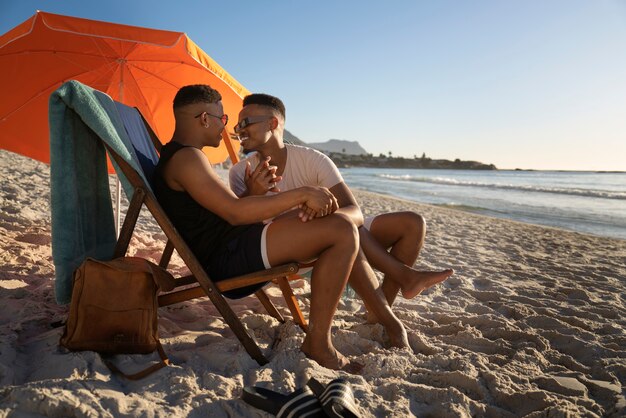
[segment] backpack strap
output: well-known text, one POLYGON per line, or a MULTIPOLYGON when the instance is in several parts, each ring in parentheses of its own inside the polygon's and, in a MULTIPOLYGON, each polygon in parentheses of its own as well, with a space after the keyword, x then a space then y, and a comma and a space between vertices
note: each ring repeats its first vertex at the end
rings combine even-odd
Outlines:
POLYGON ((138 380, 143 378, 168 365, 169 365, 169 359, 165 353, 161 344, 159 340, 157 340, 157 350, 160 357, 159 363, 154 364, 145 369, 135 373, 131 374, 127 374, 123 372, 109 360, 101 354, 104 364, 109 368, 112 373, 122 376, 130 380, 138 380))

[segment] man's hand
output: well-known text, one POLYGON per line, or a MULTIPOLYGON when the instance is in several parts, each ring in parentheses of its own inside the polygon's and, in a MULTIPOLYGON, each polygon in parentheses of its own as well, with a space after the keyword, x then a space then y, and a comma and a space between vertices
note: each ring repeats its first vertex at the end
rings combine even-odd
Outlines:
POLYGON ((338 209, 338 204, 334 195, 326 188, 309 186, 305 188, 308 193, 307 200, 299 206, 300 210, 299 216, 304 223, 315 218, 326 216, 334 212, 338 209))
POLYGON ((249 195, 265 195, 268 191, 279 192, 280 190, 276 185, 276 183, 282 180, 282 176, 277 176, 276 174, 277 166, 269 166, 270 157, 269 156, 259 163, 255 170, 251 172, 250 162, 246 162, 245 175, 244 179, 249 195))

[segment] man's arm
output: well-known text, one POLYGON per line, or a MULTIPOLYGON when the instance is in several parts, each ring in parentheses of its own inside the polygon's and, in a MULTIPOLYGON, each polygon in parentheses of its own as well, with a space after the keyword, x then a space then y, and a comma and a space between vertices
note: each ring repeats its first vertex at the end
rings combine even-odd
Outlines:
POLYGON ((239 199, 231 190, 227 188, 211 167, 208 161, 202 152, 194 148, 185 148, 174 155, 165 168, 164 177, 169 186, 175 190, 186 191, 198 203, 234 225, 248 224, 258 222, 275 216, 290 208, 300 205, 306 206, 308 210, 301 213, 302 221, 310 220, 318 213, 330 213, 336 209, 337 203, 333 195, 327 189, 314 187, 307 187, 280 194, 276 196, 255 196, 239 199))
POLYGON ((245 167, 248 160, 242 160, 236 164, 231 167, 229 171, 229 187, 238 197, 242 197, 248 194, 244 180, 245 174, 245 167))
POLYGON ((242 197, 260 195, 265 195, 268 191, 277 192, 281 191, 276 185, 283 177, 275 175, 277 167, 269 164, 270 158, 262 159, 253 171, 249 159, 233 168, 229 171, 229 178, 230 186, 237 196, 242 197))
POLYGON ((304 184, 329 187, 328 188, 337 200, 339 207, 339 211, 349 217, 352 222, 358 227, 362 226, 364 221, 362 213, 351 191, 344 181, 335 163, 326 155, 318 151, 307 148, 302 149, 297 148, 300 160, 299 169, 300 179, 304 184))
POLYGON ((339 208, 337 212, 343 213, 348 216, 357 227, 362 226, 364 221, 363 215, 352 193, 346 184, 343 181, 328 189, 336 197, 339 208))

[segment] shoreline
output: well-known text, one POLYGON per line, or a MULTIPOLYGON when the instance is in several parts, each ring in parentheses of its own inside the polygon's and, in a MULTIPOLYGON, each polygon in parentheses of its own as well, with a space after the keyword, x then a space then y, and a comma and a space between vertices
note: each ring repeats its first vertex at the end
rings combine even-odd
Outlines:
MULTIPOLYGON (((386 349, 384 330, 379 325, 367 324, 365 310, 358 299, 342 298, 333 323, 333 343, 348 358, 366 365, 360 376, 329 370, 306 358, 299 350, 304 334, 290 319, 282 325, 268 315, 254 296, 229 302, 271 361, 262 367, 250 358, 206 297, 159 309, 159 335, 172 365, 135 383, 112 376, 94 352, 69 352, 57 345, 63 329, 52 325, 65 317, 68 309, 53 302, 54 270, 50 253, 49 166, 0 150, 0 208, 1 259, 0 270, 0 415, 67 416, 258 416, 262 413, 240 400, 243 386, 258 385, 286 394, 304 385, 311 376, 325 382, 340 376, 350 381, 364 417, 411 416, 623 416, 626 412, 626 242, 426 204, 360 190, 354 192, 366 216, 391 211, 412 210, 425 216, 428 227, 425 245, 415 266, 420 269, 455 268, 454 276, 411 300, 398 299, 393 309, 406 326, 411 350, 386 349)), ((128 254, 157 261, 164 246, 164 236, 154 221, 141 215, 128 254)), ((116 364, 129 371, 140 369, 157 355, 117 355, 116 364)), ((308 314, 309 281, 291 282, 306 318, 308 314)), ((279 310, 290 318, 278 287, 268 286, 268 294, 279 310)), ((175 255, 170 271, 185 274, 183 262, 175 255)))
POLYGON ((441 204, 434 204, 415 201, 405 198, 381 192, 375 192, 356 187, 350 189, 355 192, 380 196, 382 198, 399 200, 409 205, 416 205, 461 212, 465 214, 470 214, 484 217, 492 219, 498 219, 529 226, 542 228, 553 229, 567 233, 573 233, 601 239, 606 239, 622 241, 626 244, 626 238, 621 238, 613 236, 595 234, 587 232, 578 231, 557 226, 547 225, 528 222, 514 219, 504 216, 497 216, 479 212, 482 211, 488 211, 488 209, 478 207, 474 208, 477 210, 467 209, 463 209, 464 205, 459 205, 441 204))

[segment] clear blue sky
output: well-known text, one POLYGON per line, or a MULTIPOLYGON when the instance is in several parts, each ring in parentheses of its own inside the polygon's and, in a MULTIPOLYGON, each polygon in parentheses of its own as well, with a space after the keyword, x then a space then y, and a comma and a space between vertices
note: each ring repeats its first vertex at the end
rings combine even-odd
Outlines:
POLYGON ((249 90, 281 96, 287 107, 287 129, 306 142, 319 142, 334 138, 358 141, 368 152, 410 157, 424 153, 433 158, 476 160, 507 168, 591 170, 626 170, 626 2, 617 0, 443 1, 241 1, 74 1, 0 0, 0 30, 1 34, 33 15, 35 10, 160 29, 183 31, 249 90))

